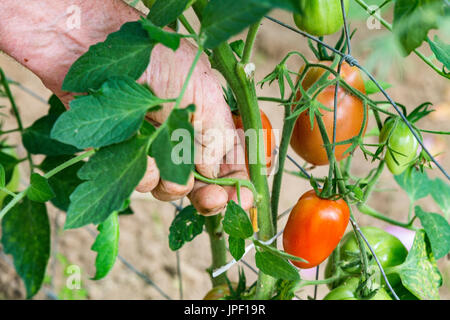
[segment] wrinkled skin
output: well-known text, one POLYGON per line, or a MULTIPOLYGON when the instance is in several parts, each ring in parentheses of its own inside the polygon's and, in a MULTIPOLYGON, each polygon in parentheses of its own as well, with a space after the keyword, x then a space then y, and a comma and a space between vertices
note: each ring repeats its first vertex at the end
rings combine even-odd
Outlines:
MULTIPOLYGON (((13 1, 1 1, 0 6, 0 49, 36 74, 41 79, 45 86, 55 93, 68 108, 74 94, 61 91, 62 82, 70 67, 91 45, 105 40, 108 34, 117 31, 124 22, 139 20, 140 13, 118 0, 97 1, 65 0, 30 1, 25 7, 13 1), (72 5, 79 6, 81 15, 81 28, 67 29, 66 23, 70 16, 66 9, 72 5)), ((209 178, 230 177, 248 179, 243 149, 236 134, 231 114, 223 96, 220 84, 214 75, 206 56, 202 56, 194 72, 185 95, 182 100, 181 107, 185 107, 192 103, 196 104, 196 111, 192 119, 196 133, 196 155, 202 155, 209 161, 196 165, 197 172, 209 178), (218 144, 207 132, 211 127, 222 133, 226 130, 232 129, 234 134, 223 134, 231 143, 218 144), (220 164, 224 159, 231 156, 238 160, 230 164, 220 164), (222 144, 229 148, 218 148, 222 144)), ((154 160, 149 158, 146 174, 136 189, 140 192, 151 192, 155 198, 164 201, 177 200, 187 195, 200 213, 207 215, 217 214, 224 209, 228 200, 238 201, 235 188, 210 185, 194 180, 193 175, 185 186, 161 180, 154 160)), ((182 40, 179 49, 175 52, 161 45, 156 45, 152 52, 150 65, 137 82, 148 84, 157 96, 164 98, 176 98, 180 92, 197 50, 188 40, 182 40)), ((160 124, 167 118, 174 104, 166 104, 160 111, 147 114, 147 120, 156 125, 160 124)), ((251 192, 243 187, 241 191, 242 206, 246 209, 251 207, 253 200, 251 192)))
MULTIPOLYGON (((264 143, 265 151, 266 167, 270 173, 274 159, 275 153, 274 153, 276 145, 275 141, 275 137, 272 125, 269 119, 265 113, 261 109, 260 112, 262 124, 262 128, 264 131, 264 143)), ((241 143, 241 145, 245 146, 245 139, 244 126, 241 116, 233 114, 233 120, 239 136, 241 143)), ((248 170, 248 160, 246 156, 247 172, 248 170)))

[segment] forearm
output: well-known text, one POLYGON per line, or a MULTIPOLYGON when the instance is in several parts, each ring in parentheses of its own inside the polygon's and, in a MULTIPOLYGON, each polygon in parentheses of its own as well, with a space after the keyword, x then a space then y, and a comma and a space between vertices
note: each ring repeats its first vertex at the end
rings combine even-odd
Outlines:
POLYGON ((30 0, 25 2, 13 0, 1 0, 0 5, 0 49, 36 74, 48 88, 60 96, 64 95, 60 89, 63 79, 72 64, 95 43, 105 40, 108 34, 118 30, 123 23, 139 19, 139 12, 128 6, 120 0, 30 0))

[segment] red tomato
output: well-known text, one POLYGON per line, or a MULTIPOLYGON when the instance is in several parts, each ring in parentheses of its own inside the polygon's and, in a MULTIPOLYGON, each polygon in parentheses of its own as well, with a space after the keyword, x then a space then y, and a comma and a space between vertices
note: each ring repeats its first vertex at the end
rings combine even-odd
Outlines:
MULTIPOLYGON (((310 121, 309 112, 305 111, 299 117, 296 123, 291 140, 291 145, 295 152, 305 160, 314 165, 325 165, 329 163, 320 131, 316 119, 314 123, 312 130, 310 121)), ((345 141, 357 135, 360 131, 363 124, 364 116, 364 106, 362 101, 348 92, 340 86, 338 92, 337 116, 336 129, 336 142, 345 141)), ((323 114, 323 119, 330 141, 332 141, 333 133, 333 127, 335 86, 333 85, 328 87, 317 96, 317 100, 332 111, 320 109, 320 113, 323 114)), ((341 76, 349 85, 365 94, 365 89, 364 82, 358 68, 354 67, 350 67, 347 63, 343 63, 341 70, 341 76)), ((302 84, 303 88, 307 90, 321 77, 326 70, 322 68, 310 68, 302 84)), ((336 159, 339 161, 347 157, 349 153, 344 156, 344 152, 352 145, 350 144, 336 146, 335 151, 336 159)), ((322 64, 331 65, 331 61, 319 62, 322 64)), ((300 90, 296 95, 299 100, 301 96, 300 90)), ((367 126, 367 122, 365 123, 364 134, 367 126)), ((330 75, 330 79, 334 78, 334 75, 330 75)), ((300 73, 304 70, 301 68, 300 73)))
MULTIPOLYGON (((275 138, 272 126, 266 114, 261 110, 260 110, 262 125, 264 131, 266 162, 267 169, 270 171, 273 162, 275 146, 275 138), (267 147, 270 146, 270 148, 267 147)), ((237 115, 233 114, 233 119, 235 126, 238 131, 239 136, 242 143, 245 147, 244 130, 244 126, 241 117, 237 115)), ((246 154, 246 159, 247 171, 248 169, 248 158, 246 154)))
POLYGON ((312 268, 320 264, 329 256, 339 243, 344 234, 349 221, 350 215, 349 207, 343 199, 333 200, 323 199, 317 196, 314 190, 310 190, 301 196, 297 203, 291 212, 284 230, 283 237, 283 245, 285 252, 307 260, 307 263, 296 261, 291 262, 298 267, 303 269, 312 268))

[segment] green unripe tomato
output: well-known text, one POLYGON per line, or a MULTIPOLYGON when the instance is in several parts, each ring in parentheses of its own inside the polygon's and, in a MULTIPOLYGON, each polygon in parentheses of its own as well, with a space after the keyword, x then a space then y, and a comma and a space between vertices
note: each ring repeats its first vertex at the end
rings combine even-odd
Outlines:
POLYGON ((388 148, 386 151, 385 160, 388 167, 392 174, 398 175, 404 172, 409 166, 416 156, 419 144, 411 131, 403 121, 398 121, 394 129, 395 120, 392 118, 387 120, 382 129, 380 135, 380 143, 385 143, 389 137, 387 144, 388 148))
MULTIPOLYGON (((375 252, 384 270, 385 269, 402 264, 407 257, 408 251, 399 239, 387 232, 376 227, 369 227, 362 227, 361 230, 375 252)), ((340 258, 343 270, 353 276, 358 276, 361 272, 361 265, 351 265, 350 263, 355 261, 359 256, 359 249, 357 241, 353 232, 349 232, 342 239, 340 250, 340 258)), ((333 256, 330 256, 325 272, 326 278, 330 277, 334 274, 333 265, 333 256)), ((400 284, 400 277, 395 273, 393 273, 386 276, 393 287, 400 284)), ((339 285, 346 280, 345 278, 338 282, 333 283, 328 287, 333 288, 339 285)), ((380 282, 384 287, 385 283, 380 273, 380 282)), ((369 248, 365 245, 367 253, 371 254, 369 248)), ((376 266, 376 261, 372 258, 371 263, 376 266)))
MULTIPOLYGON (((338 31, 342 28, 344 22, 341 7, 341 0, 298 0, 301 11, 301 14, 294 14, 294 19, 295 23, 299 29, 315 36, 322 36, 332 34, 338 31)), ((349 0, 345 0, 344 5, 347 13, 349 6, 349 0)))
POLYGON ((142 0, 144 4, 147 8, 151 9, 152 5, 153 6, 156 1, 157 0, 142 0))
MULTIPOLYGON (((324 298, 323 300, 363 300, 356 297, 356 290, 358 286, 359 280, 358 278, 349 278, 345 283, 329 292, 324 298)), ((375 295, 367 300, 393 300, 384 288, 379 288, 375 295)))
MULTIPOLYGON (((9 191, 16 192, 19 185, 20 175, 19 170, 19 166, 17 165, 14 169, 11 178, 7 184, 6 187, 9 191)), ((17 155, 13 148, 6 148, 1 151, 12 156, 16 157, 17 155)), ((4 199, 5 199, 8 194, 5 192, 0 190, 0 208, 2 208, 4 199)))

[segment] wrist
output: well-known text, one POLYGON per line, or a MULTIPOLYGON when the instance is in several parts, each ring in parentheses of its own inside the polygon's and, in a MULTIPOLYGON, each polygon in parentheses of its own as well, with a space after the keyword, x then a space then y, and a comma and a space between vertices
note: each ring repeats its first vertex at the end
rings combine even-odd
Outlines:
POLYGON ((71 0, 29 0, 26 5, 18 1, 0 1, 0 49, 36 74, 43 81, 44 85, 58 95, 64 95, 60 88, 64 78, 72 64, 94 44, 105 40, 108 34, 118 30, 123 23, 139 19, 139 12, 119 0, 95 1, 71 0))

